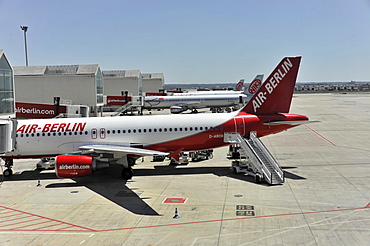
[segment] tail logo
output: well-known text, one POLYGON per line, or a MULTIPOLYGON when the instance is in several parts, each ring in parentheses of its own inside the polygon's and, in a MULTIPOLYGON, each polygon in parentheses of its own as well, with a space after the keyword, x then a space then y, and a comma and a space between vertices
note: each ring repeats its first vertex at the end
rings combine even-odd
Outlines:
POLYGON ((240 91, 242 89, 244 81, 244 79, 243 79, 239 81, 235 88, 236 91, 240 91))
POLYGON ((256 113, 257 109, 261 107, 268 97, 268 95, 272 94, 274 90, 279 84, 291 69, 293 67, 293 63, 287 58, 270 78, 268 82, 265 82, 264 88, 265 90, 260 91, 254 98, 252 102, 254 112, 256 113))
POLYGON ((263 82, 259 79, 255 79, 250 85, 248 88, 248 92, 251 94, 255 94, 260 87, 262 83, 263 82))

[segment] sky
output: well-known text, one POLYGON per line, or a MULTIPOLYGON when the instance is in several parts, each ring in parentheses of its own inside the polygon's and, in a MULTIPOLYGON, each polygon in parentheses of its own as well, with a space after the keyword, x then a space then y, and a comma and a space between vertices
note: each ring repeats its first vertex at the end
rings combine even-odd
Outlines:
POLYGON ((297 82, 327 82, 370 81, 370 0, 200 0, 119 0, 115 1, 79 0, 52 1, 48 0, 0 0, 0 44, 12 66, 25 66, 24 37, 20 25, 28 26, 27 37, 29 66, 46 65, 99 64, 102 70, 139 70, 143 73, 164 73, 165 84, 180 83, 215 83, 236 82, 242 78, 251 81, 256 74, 263 73, 267 77, 284 56, 303 56, 297 82))

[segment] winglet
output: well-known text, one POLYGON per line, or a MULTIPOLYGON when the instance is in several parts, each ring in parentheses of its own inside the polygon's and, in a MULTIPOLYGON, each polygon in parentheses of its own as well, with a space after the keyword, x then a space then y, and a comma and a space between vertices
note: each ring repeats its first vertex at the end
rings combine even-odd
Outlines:
POLYGON ((180 152, 185 148, 181 148, 169 154, 168 156, 176 160, 177 161, 179 161, 180 156, 180 152))
POLYGON ((252 114, 261 115, 265 114, 288 113, 289 111, 291 102, 298 73, 301 57, 285 57, 274 70, 250 100, 246 106, 242 110, 243 112, 252 114))

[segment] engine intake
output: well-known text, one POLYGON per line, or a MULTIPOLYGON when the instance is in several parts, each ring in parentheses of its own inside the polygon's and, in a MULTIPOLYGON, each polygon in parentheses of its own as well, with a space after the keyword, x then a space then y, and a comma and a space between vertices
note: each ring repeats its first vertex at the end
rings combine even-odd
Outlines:
POLYGON ((91 156, 81 155, 58 155, 55 160, 55 167, 56 175, 60 178, 73 178, 86 176, 91 175, 94 171, 109 167, 109 163, 99 162, 91 156))
POLYGON ((171 106, 170 108, 170 112, 173 114, 175 114, 183 112, 187 110, 180 106, 171 106))

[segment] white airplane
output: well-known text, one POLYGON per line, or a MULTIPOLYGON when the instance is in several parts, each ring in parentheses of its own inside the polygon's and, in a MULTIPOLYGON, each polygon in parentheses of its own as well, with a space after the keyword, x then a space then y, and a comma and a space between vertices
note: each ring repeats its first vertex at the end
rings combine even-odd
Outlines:
POLYGON ((180 151, 192 151, 210 149, 228 145, 224 140, 224 133, 238 133, 245 137, 249 137, 250 131, 256 131, 259 137, 279 132, 307 122, 308 118, 302 115, 289 114, 289 110, 300 63, 301 57, 286 57, 279 64, 252 98, 247 105, 240 110, 232 113, 212 114, 157 115, 121 117, 44 119, 22 120, 16 121, 17 129, 14 133, 15 143, 14 149, 1 157, 5 160, 5 166, 4 177, 12 174, 13 158, 27 158, 56 157, 55 166, 57 176, 63 178, 74 178, 89 175, 101 168, 109 166, 109 163, 123 164, 122 177, 129 180, 134 175, 131 167, 137 158, 142 156, 165 155, 178 159, 180 151))
POLYGON ((247 95, 243 94, 209 95, 197 95, 193 95, 183 96, 149 96, 145 97, 144 102, 144 108, 149 110, 154 109, 161 109, 170 108, 171 113, 179 113, 183 112, 187 110, 193 110, 193 112, 197 112, 196 109, 207 108, 212 108, 231 107, 239 105, 239 104, 244 105, 250 99, 247 95))
MULTIPOLYGON (((223 90, 203 91, 194 91, 183 93, 173 93, 173 96, 189 96, 194 95, 192 96, 207 95, 228 95, 243 94, 243 93, 248 95, 253 93, 248 93, 248 91, 247 89, 243 91, 241 90, 243 86, 244 82, 244 79, 241 79, 236 85, 234 90, 223 90)), ((262 74, 258 74, 251 83, 251 85, 254 84, 259 83, 261 86, 263 79, 264 75, 262 74)))

